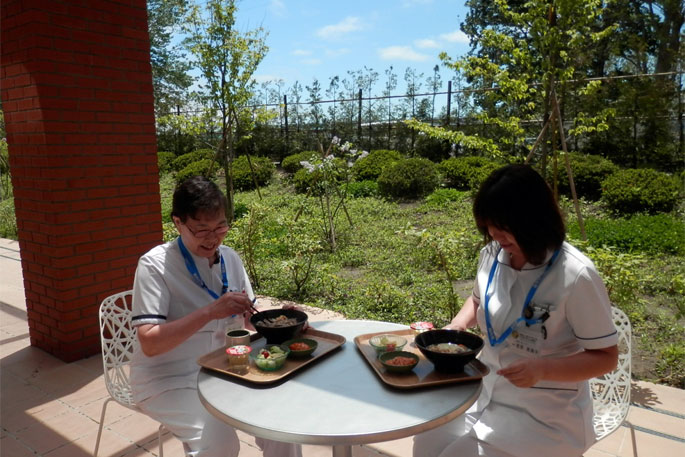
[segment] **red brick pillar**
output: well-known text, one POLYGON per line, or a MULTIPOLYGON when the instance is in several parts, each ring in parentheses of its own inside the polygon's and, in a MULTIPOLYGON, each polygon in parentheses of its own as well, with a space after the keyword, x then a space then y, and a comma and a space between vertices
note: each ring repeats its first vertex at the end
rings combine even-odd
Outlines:
POLYGON ((0 86, 7 132, 31 343, 65 361, 73 361, 99 352, 98 307, 104 296, 131 288, 137 257, 162 240, 157 160, 146 4, 146 0, 91 0, 87 2, 68 0, 3 0, 0 12, 1 44, 0 86))

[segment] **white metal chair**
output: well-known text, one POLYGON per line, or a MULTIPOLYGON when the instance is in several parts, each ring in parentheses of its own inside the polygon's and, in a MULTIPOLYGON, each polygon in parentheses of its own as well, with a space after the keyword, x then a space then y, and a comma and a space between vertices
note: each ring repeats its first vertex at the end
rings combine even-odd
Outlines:
POLYGON ((613 432, 624 422, 629 410, 631 385, 631 337, 632 333, 630 321, 625 313, 616 307, 612 305, 612 316, 618 332, 618 344, 619 354, 617 366, 613 371, 589 381, 593 399, 594 416, 593 421, 596 436, 598 440, 613 432))
MULTIPOLYGON (((119 404, 134 411, 142 413, 133 401, 129 379, 129 364, 133 351, 134 345, 138 344, 135 329, 130 323, 132 308, 132 291, 128 290, 105 298, 100 306, 99 313, 99 319, 105 384, 110 396, 103 404, 98 433, 93 457, 97 457, 101 438, 106 410, 108 403, 113 400, 119 404)), ((163 446, 162 435, 164 427, 161 423, 158 430, 159 456, 163 457, 163 446)))

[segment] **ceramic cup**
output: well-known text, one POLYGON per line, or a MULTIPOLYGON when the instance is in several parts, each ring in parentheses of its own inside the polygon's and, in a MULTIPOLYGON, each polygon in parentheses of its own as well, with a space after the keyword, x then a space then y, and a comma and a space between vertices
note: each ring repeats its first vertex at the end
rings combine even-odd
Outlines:
POLYGON ((230 330, 226 333, 226 337, 225 342, 228 347, 239 345, 249 345, 250 341, 250 331, 243 329, 233 329, 235 330, 230 330))

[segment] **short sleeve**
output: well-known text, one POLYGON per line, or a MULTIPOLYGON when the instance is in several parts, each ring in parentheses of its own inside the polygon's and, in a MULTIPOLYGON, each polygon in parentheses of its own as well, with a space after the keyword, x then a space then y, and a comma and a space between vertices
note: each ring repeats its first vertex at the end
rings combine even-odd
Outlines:
POLYGON ((133 295, 133 304, 132 325, 137 326, 144 324, 161 324, 166 322, 169 309, 170 297, 169 290, 162 274, 147 257, 142 257, 139 261, 134 280, 133 295))
POLYGON ((586 349, 600 349, 615 345, 618 341, 618 335, 612 319, 611 304, 603 282, 594 268, 586 266, 581 268, 575 279, 574 284, 566 305, 566 311, 567 319, 573 330, 575 336, 580 345, 586 349))

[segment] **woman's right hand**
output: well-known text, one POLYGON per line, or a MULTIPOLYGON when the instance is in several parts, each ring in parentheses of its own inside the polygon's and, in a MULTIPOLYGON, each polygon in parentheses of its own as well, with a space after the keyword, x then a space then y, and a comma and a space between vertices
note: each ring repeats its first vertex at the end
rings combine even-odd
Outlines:
POLYGON ((252 302, 246 293, 232 292, 227 292, 209 305, 211 308, 211 315, 212 319, 222 319, 233 315, 246 313, 251 311, 252 302))

